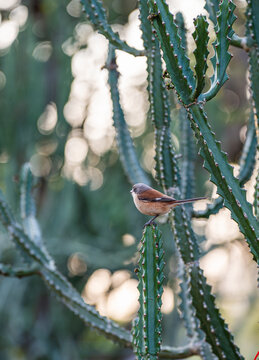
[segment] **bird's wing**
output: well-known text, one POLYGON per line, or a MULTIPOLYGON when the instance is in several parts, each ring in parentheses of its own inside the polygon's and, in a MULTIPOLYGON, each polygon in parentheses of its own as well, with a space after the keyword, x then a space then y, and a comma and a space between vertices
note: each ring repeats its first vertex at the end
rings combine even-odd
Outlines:
POLYGON ((147 202, 166 202, 166 203, 175 201, 175 199, 164 194, 156 190, 152 189, 148 190, 146 190, 146 191, 138 195, 138 199, 147 202))

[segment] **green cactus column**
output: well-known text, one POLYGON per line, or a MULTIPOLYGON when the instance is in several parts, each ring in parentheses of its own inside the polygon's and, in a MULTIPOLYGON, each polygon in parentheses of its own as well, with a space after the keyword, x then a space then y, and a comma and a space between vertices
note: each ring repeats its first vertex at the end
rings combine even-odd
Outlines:
POLYGON ((133 326, 133 336, 134 350, 138 360, 150 359, 158 359, 158 353, 160 352, 161 342, 161 307, 162 303, 161 298, 163 290, 162 283, 164 276, 162 271, 164 266, 161 233, 155 225, 145 227, 141 241, 139 264, 137 271, 139 280, 139 284, 138 288, 140 293, 139 299, 140 305, 138 316, 135 320, 133 326))

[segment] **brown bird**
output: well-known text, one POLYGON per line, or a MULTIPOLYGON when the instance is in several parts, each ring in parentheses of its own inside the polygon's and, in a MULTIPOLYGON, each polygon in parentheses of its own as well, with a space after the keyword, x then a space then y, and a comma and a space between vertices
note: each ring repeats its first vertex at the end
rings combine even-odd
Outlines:
POLYGON ((169 212, 173 208, 180 204, 192 202, 199 200, 206 199, 206 197, 192 198, 191 199, 177 200, 158 191, 142 183, 138 183, 133 186, 131 192, 135 205, 140 212, 146 215, 153 216, 153 218, 147 222, 144 226, 151 225, 158 216, 163 215, 169 212))

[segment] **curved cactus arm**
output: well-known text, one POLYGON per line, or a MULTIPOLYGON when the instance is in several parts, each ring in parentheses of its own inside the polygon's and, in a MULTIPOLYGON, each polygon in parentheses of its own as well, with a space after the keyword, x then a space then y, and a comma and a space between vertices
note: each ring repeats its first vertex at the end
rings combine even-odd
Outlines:
POLYGON ((8 277, 14 277, 21 278, 30 276, 35 275, 39 275, 39 271, 40 267, 38 264, 35 264, 31 266, 25 266, 17 268, 13 267, 12 265, 4 264, 0 263, 0 275, 8 277))
POLYGON ((202 218, 207 219, 212 215, 216 215, 219 211, 219 210, 223 208, 224 204, 224 199, 220 196, 219 196, 210 204, 208 204, 204 210, 193 210, 192 215, 195 218, 202 218))
POLYGON ((151 24, 147 17, 149 13, 148 5, 146 0, 139 0, 139 5, 141 25, 142 35, 147 58, 148 86, 151 119, 155 128, 155 136, 156 152, 155 159, 156 163, 155 167, 157 180, 164 190, 170 187, 173 182, 176 181, 176 164, 174 154, 174 150, 171 142, 170 123, 171 122, 169 104, 168 94, 166 90, 163 77, 162 64, 159 43, 153 34, 151 24))
POLYGON ((213 22, 214 26, 217 22, 217 13, 219 10, 219 0, 206 0, 204 8, 206 9, 209 15, 209 19, 213 22))
MULTIPOLYGON (((219 312, 215 305, 215 298, 211 293, 211 289, 206 283, 206 279, 203 275, 202 271, 199 266, 199 251, 196 238, 191 226, 191 223, 186 211, 183 207, 176 207, 172 212, 172 229, 179 253, 184 263, 186 273, 185 286, 185 291, 194 310, 189 313, 193 320, 198 319, 200 323, 200 329, 206 334, 206 340, 211 347, 213 353, 220 359, 243 359, 239 352, 239 350, 233 342, 233 338, 219 312)), ((207 348, 204 350, 208 351, 210 349, 207 348)))
POLYGON ((18 249, 20 250, 22 255, 26 261, 36 261, 40 264, 45 266, 49 268, 54 268, 54 263, 50 256, 35 243, 24 231, 21 225, 17 223, 8 205, 5 200, 3 195, 0 190, 0 221, 7 230, 9 235, 18 249))
POLYGON ((162 349, 161 353, 159 355, 159 359, 168 359, 175 360, 188 358, 194 355, 200 355, 200 351, 201 343, 196 343, 190 342, 190 343, 184 346, 175 348, 167 346, 163 346, 162 349))
POLYGON ((192 71, 190 67, 190 62, 182 43, 178 31, 178 27, 173 16, 169 11, 168 7, 164 0, 148 0, 150 16, 149 17, 152 22, 160 41, 164 59, 165 59, 167 70, 171 78, 174 87, 178 95, 185 104, 190 104, 191 94, 195 86, 195 79, 192 71))
POLYGON ((175 16, 175 22, 178 27, 178 34, 181 40, 182 45, 186 52, 187 53, 188 53, 188 49, 186 36, 187 30, 186 30, 184 18, 182 12, 177 12, 175 16))
POLYGON ((199 15, 194 21, 195 30, 192 34, 196 45, 196 49, 194 50, 194 54, 196 61, 195 67, 196 79, 196 87, 194 92, 193 99, 196 99, 201 93, 205 85, 205 75, 208 67, 207 63, 208 53, 209 55, 208 46, 209 38, 208 27, 209 25, 207 21, 205 16, 199 15))
POLYGON ((87 17, 97 30, 109 40, 109 42, 119 49, 129 53, 135 56, 139 56, 144 55, 142 51, 129 46, 125 41, 121 40, 118 34, 113 31, 111 27, 108 23, 106 14, 101 2, 102 1, 96 0, 80 0, 83 6, 83 10, 85 11, 87 17))
POLYGON ((135 345, 135 351, 138 359, 148 358, 151 359, 158 359, 158 353, 160 352, 161 344, 161 320, 162 316, 161 311, 161 307, 162 303, 161 298, 163 290, 162 285, 164 277, 162 270, 164 266, 161 234, 155 226, 148 226, 144 229, 141 242, 139 264, 138 271, 140 298, 140 306, 137 319, 133 327, 133 342, 135 345))
POLYGON ((259 244, 257 240, 259 236, 259 230, 257 222, 252 212, 252 205, 246 201, 245 190, 241 189, 238 180, 233 175, 233 168, 228 163, 226 155, 221 150, 220 143, 216 141, 213 133, 211 130, 206 118, 205 112, 200 106, 195 104, 190 106, 187 110, 191 121, 194 132, 200 146, 200 155, 205 159, 204 166, 211 175, 211 181, 217 186, 217 190, 220 196, 224 197, 225 205, 230 209, 232 217, 238 223, 240 230, 245 236, 251 252, 257 262, 259 258, 259 244))
POLYGON ((22 167, 20 174, 20 209, 21 217, 23 220, 31 216, 35 216, 36 212, 35 203, 31 193, 32 193, 32 189, 35 184, 34 183, 35 178, 33 176, 30 170, 30 165, 29 163, 25 163, 22 167))
MULTIPOLYGON (((50 256, 46 256, 45 252, 26 235, 22 228, 15 220, 1 192, 0 195, 0 220, 14 242, 22 252, 33 264, 31 270, 21 269, 20 276, 25 276, 26 272, 27 271, 28 276, 36 273, 40 275, 55 294, 68 308, 84 320, 85 323, 97 329, 108 337, 116 341, 121 342, 126 346, 131 347, 131 337, 128 331, 120 327, 115 323, 108 319, 99 315, 95 308, 85 303, 79 294, 66 279, 56 268, 54 261, 50 256)), ((1 269, 6 274, 14 275, 15 276, 19 275, 19 270, 14 270, 13 273, 7 265, 1 269)))
POLYGON ((124 117, 124 114, 120 104, 120 98, 118 88, 118 80, 119 74, 117 69, 114 46, 109 46, 109 52, 106 67, 108 69, 109 75, 108 80, 110 88, 111 95, 113 106, 113 117, 114 125, 116 132, 116 137, 119 155, 122 164, 125 172, 131 184, 142 182, 148 184, 150 183, 149 179, 140 165, 132 139, 124 117))
MULTIPOLYGON (((240 168, 238 177, 239 183, 241 187, 250 179, 254 169, 256 153, 257 143, 255 128, 253 108, 250 113, 247 130, 246 139, 245 143, 243 147, 242 152, 239 163, 240 164, 240 168)), ((212 204, 207 205, 206 209, 202 210, 193 211, 193 217, 198 218, 206 218, 208 219, 210 215, 214 215, 218 213, 218 212, 224 205, 224 201, 222 197, 219 197, 214 200, 212 204)))
POLYGON ((30 163, 25 163, 22 167, 20 174, 20 212, 24 231, 35 244, 37 244, 46 255, 46 257, 50 257, 42 238, 41 231, 40 227, 36 218, 36 209, 35 202, 34 198, 32 194, 33 188, 35 185, 35 179, 32 174, 30 168, 30 163))
POLYGON ((228 78, 226 71, 228 65, 231 59, 231 55, 228 51, 230 41, 234 32, 232 26, 236 18, 234 14, 235 4, 230 0, 222 0, 219 6, 219 11, 217 14, 217 22, 215 26, 216 38, 215 42, 213 44, 215 54, 211 60, 214 70, 213 74, 211 78, 211 86, 209 90, 205 93, 200 96, 201 101, 202 99, 208 100, 214 97, 228 78))
MULTIPOLYGON (((241 37, 234 33, 231 38, 230 43, 233 46, 244 49, 246 51, 248 51, 251 46, 252 46, 254 42, 252 38, 248 36, 241 37)), ((217 13, 219 10, 219 0, 206 0, 205 8, 207 11, 209 15, 209 19, 211 20, 214 25, 216 25, 217 21, 217 13)))
POLYGON ((117 342, 121 342, 124 346, 131 347, 131 337, 129 332, 121 327, 111 320, 107 318, 100 315, 96 309, 92 306, 86 304, 80 295, 77 291, 67 280, 59 271, 50 270, 46 268, 42 268, 40 271, 40 275, 43 279, 46 284, 60 301, 88 325, 94 328, 107 337, 117 342))
POLYGON ((239 162, 240 168, 238 178, 240 182, 240 186, 242 186, 250 179, 254 169, 256 157, 257 142, 255 124, 255 118, 254 114, 253 109, 250 111, 249 122, 248 120, 246 139, 239 162))
POLYGON ((251 36, 247 36, 241 37, 234 33, 230 41, 230 45, 240 48, 244 49, 245 51, 249 51, 249 50, 254 44, 255 43, 251 36))

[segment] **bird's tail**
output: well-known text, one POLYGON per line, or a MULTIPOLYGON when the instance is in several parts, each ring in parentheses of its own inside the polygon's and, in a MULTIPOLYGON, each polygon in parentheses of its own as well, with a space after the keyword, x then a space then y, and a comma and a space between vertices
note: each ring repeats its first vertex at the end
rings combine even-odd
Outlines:
POLYGON ((199 197, 197 198, 186 199, 180 200, 176 200, 174 203, 174 205, 178 205, 179 204, 193 202, 200 200, 203 200, 207 198, 205 197, 199 197))

